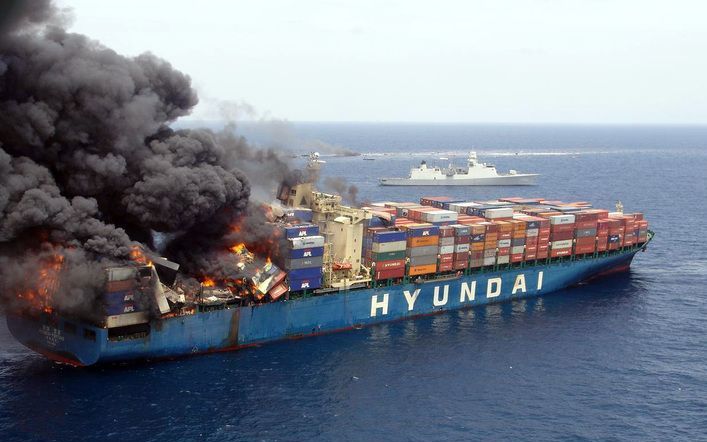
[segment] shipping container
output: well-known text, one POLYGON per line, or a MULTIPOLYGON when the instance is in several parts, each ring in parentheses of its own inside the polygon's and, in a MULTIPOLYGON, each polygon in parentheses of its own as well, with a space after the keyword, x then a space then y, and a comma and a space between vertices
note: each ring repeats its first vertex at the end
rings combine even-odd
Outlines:
POLYGON ((414 247, 406 249, 406 256, 410 257, 414 256, 437 255, 438 253, 438 246, 422 246, 420 247, 414 247))
POLYGON ((303 279, 308 279, 317 278, 321 277, 322 271, 322 267, 313 267, 309 268, 295 269, 287 271, 289 280, 296 279, 294 280, 303 279))
POLYGON ((413 276, 436 273, 437 269, 437 264, 429 264, 431 265, 414 266, 410 266, 408 273, 411 276, 413 276))
POLYGON ((407 240, 407 246, 413 248, 417 247, 432 246, 432 245, 437 246, 439 241, 439 236, 424 236, 422 237, 409 237, 407 240))
POLYGON ((396 241, 398 242, 378 243, 373 243, 371 249, 372 252, 377 253, 384 253, 389 252, 402 251, 406 250, 407 246, 407 241, 396 241))
POLYGON ((423 266, 437 263, 437 255, 423 255, 421 256, 412 256, 409 258, 410 266, 423 266))
POLYGON ((317 257, 313 257, 294 259, 289 259, 285 260, 284 268, 289 271, 290 270, 305 269, 303 268, 317 267, 321 268, 323 264, 323 259, 322 255, 317 257))
POLYGON ((307 248, 324 247, 324 236, 306 236, 308 237, 290 238, 287 239, 288 245, 290 249, 300 249, 307 248))
POLYGON ((320 288, 322 282, 321 277, 312 277, 310 278, 292 279, 291 276, 288 282, 289 283, 290 291, 310 290, 313 289, 320 288))
POLYGON ((388 279, 392 279, 401 278, 405 276, 405 268, 404 267, 400 268, 387 270, 377 270, 374 274, 374 279, 379 280, 388 279))
POLYGON ((305 224, 306 225, 288 226, 284 228, 286 238, 296 238, 308 236, 315 236, 319 235, 319 228, 317 225, 305 224))
POLYGON ((294 249, 289 251, 289 258, 295 259, 302 258, 323 256, 324 247, 313 247, 315 248, 294 249))

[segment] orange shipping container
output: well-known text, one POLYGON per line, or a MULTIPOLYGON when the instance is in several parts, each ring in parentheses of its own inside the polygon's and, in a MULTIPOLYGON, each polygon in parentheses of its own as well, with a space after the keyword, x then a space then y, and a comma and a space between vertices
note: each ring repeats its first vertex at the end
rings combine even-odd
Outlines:
POLYGON ((412 237, 408 238, 407 243, 408 247, 418 247, 427 246, 438 245, 439 241, 439 237, 435 235, 436 236, 418 237, 412 237))
POLYGON ((437 263, 433 264, 416 266, 409 267, 409 275, 412 276, 427 274, 435 273, 437 270, 437 263))

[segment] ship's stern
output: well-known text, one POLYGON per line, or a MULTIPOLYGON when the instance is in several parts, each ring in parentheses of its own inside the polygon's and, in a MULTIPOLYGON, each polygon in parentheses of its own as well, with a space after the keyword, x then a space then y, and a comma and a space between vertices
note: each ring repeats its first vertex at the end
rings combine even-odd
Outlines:
POLYGON ((44 313, 8 312, 6 318, 9 331, 20 343, 51 360, 76 366, 86 366, 94 364, 99 360, 101 352, 101 343, 106 341, 107 330, 86 323, 68 319, 54 313, 44 313))

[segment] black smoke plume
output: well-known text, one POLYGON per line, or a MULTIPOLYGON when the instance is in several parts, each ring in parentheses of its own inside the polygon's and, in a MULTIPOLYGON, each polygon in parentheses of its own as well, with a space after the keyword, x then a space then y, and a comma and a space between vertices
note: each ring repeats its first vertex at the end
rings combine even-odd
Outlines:
POLYGON ((292 174, 275 152, 254 149, 229 130, 218 132, 198 129, 173 131, 169 126, 178 118, 189 114, 198 101, 189 77, 173 68, 169 63, 149 53, 133 57, 123 56, 91 39, 65 30, 55 7, 49 0, 5 0, 0 7, 0 254, 6 263, 16 261, 20 267, 1 265, 0 276, 5 304, 22 288, 9 273, 21 271, 30 282, 49 251, 71 256, 62 264, 66 275, 77 275, 63 279, 59 305, 80 313, 89 297, 77 292, 91 286, 82 275, 106 260, 117 262, 127 260, 136 240, 150 248, 154 231, 169 233, 174 241, 165 248, 175 257, 184 258, 188 271, 205 273, 228 265, 214 249, 232 224, 245 213, 253 187, 268 187, 292 174))

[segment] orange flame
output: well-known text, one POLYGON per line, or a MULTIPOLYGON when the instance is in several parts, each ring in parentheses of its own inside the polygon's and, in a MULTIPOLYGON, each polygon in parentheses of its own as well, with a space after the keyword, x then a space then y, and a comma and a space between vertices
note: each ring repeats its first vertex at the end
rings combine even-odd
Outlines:
POLYGON ((206 287, 214 287, 215 285, 215 281, 212 279, 206 276, 202 282, 202 285, 206 287))
POLYGON ((229 248, 230 251, 237 254, 242 254, 246 248, 245 244, 243 243, 239 243, 229 248))
POLYGON ((43 264, 38 273, 38 277, 36 280, 36 286, 23 292, 18 294, 18 298, 23 299, 29 307, 49 313, 53 311, 51 304, 51 299, 58 288, 58 278, 64 262, 64 256, 55 254, 43 264))

